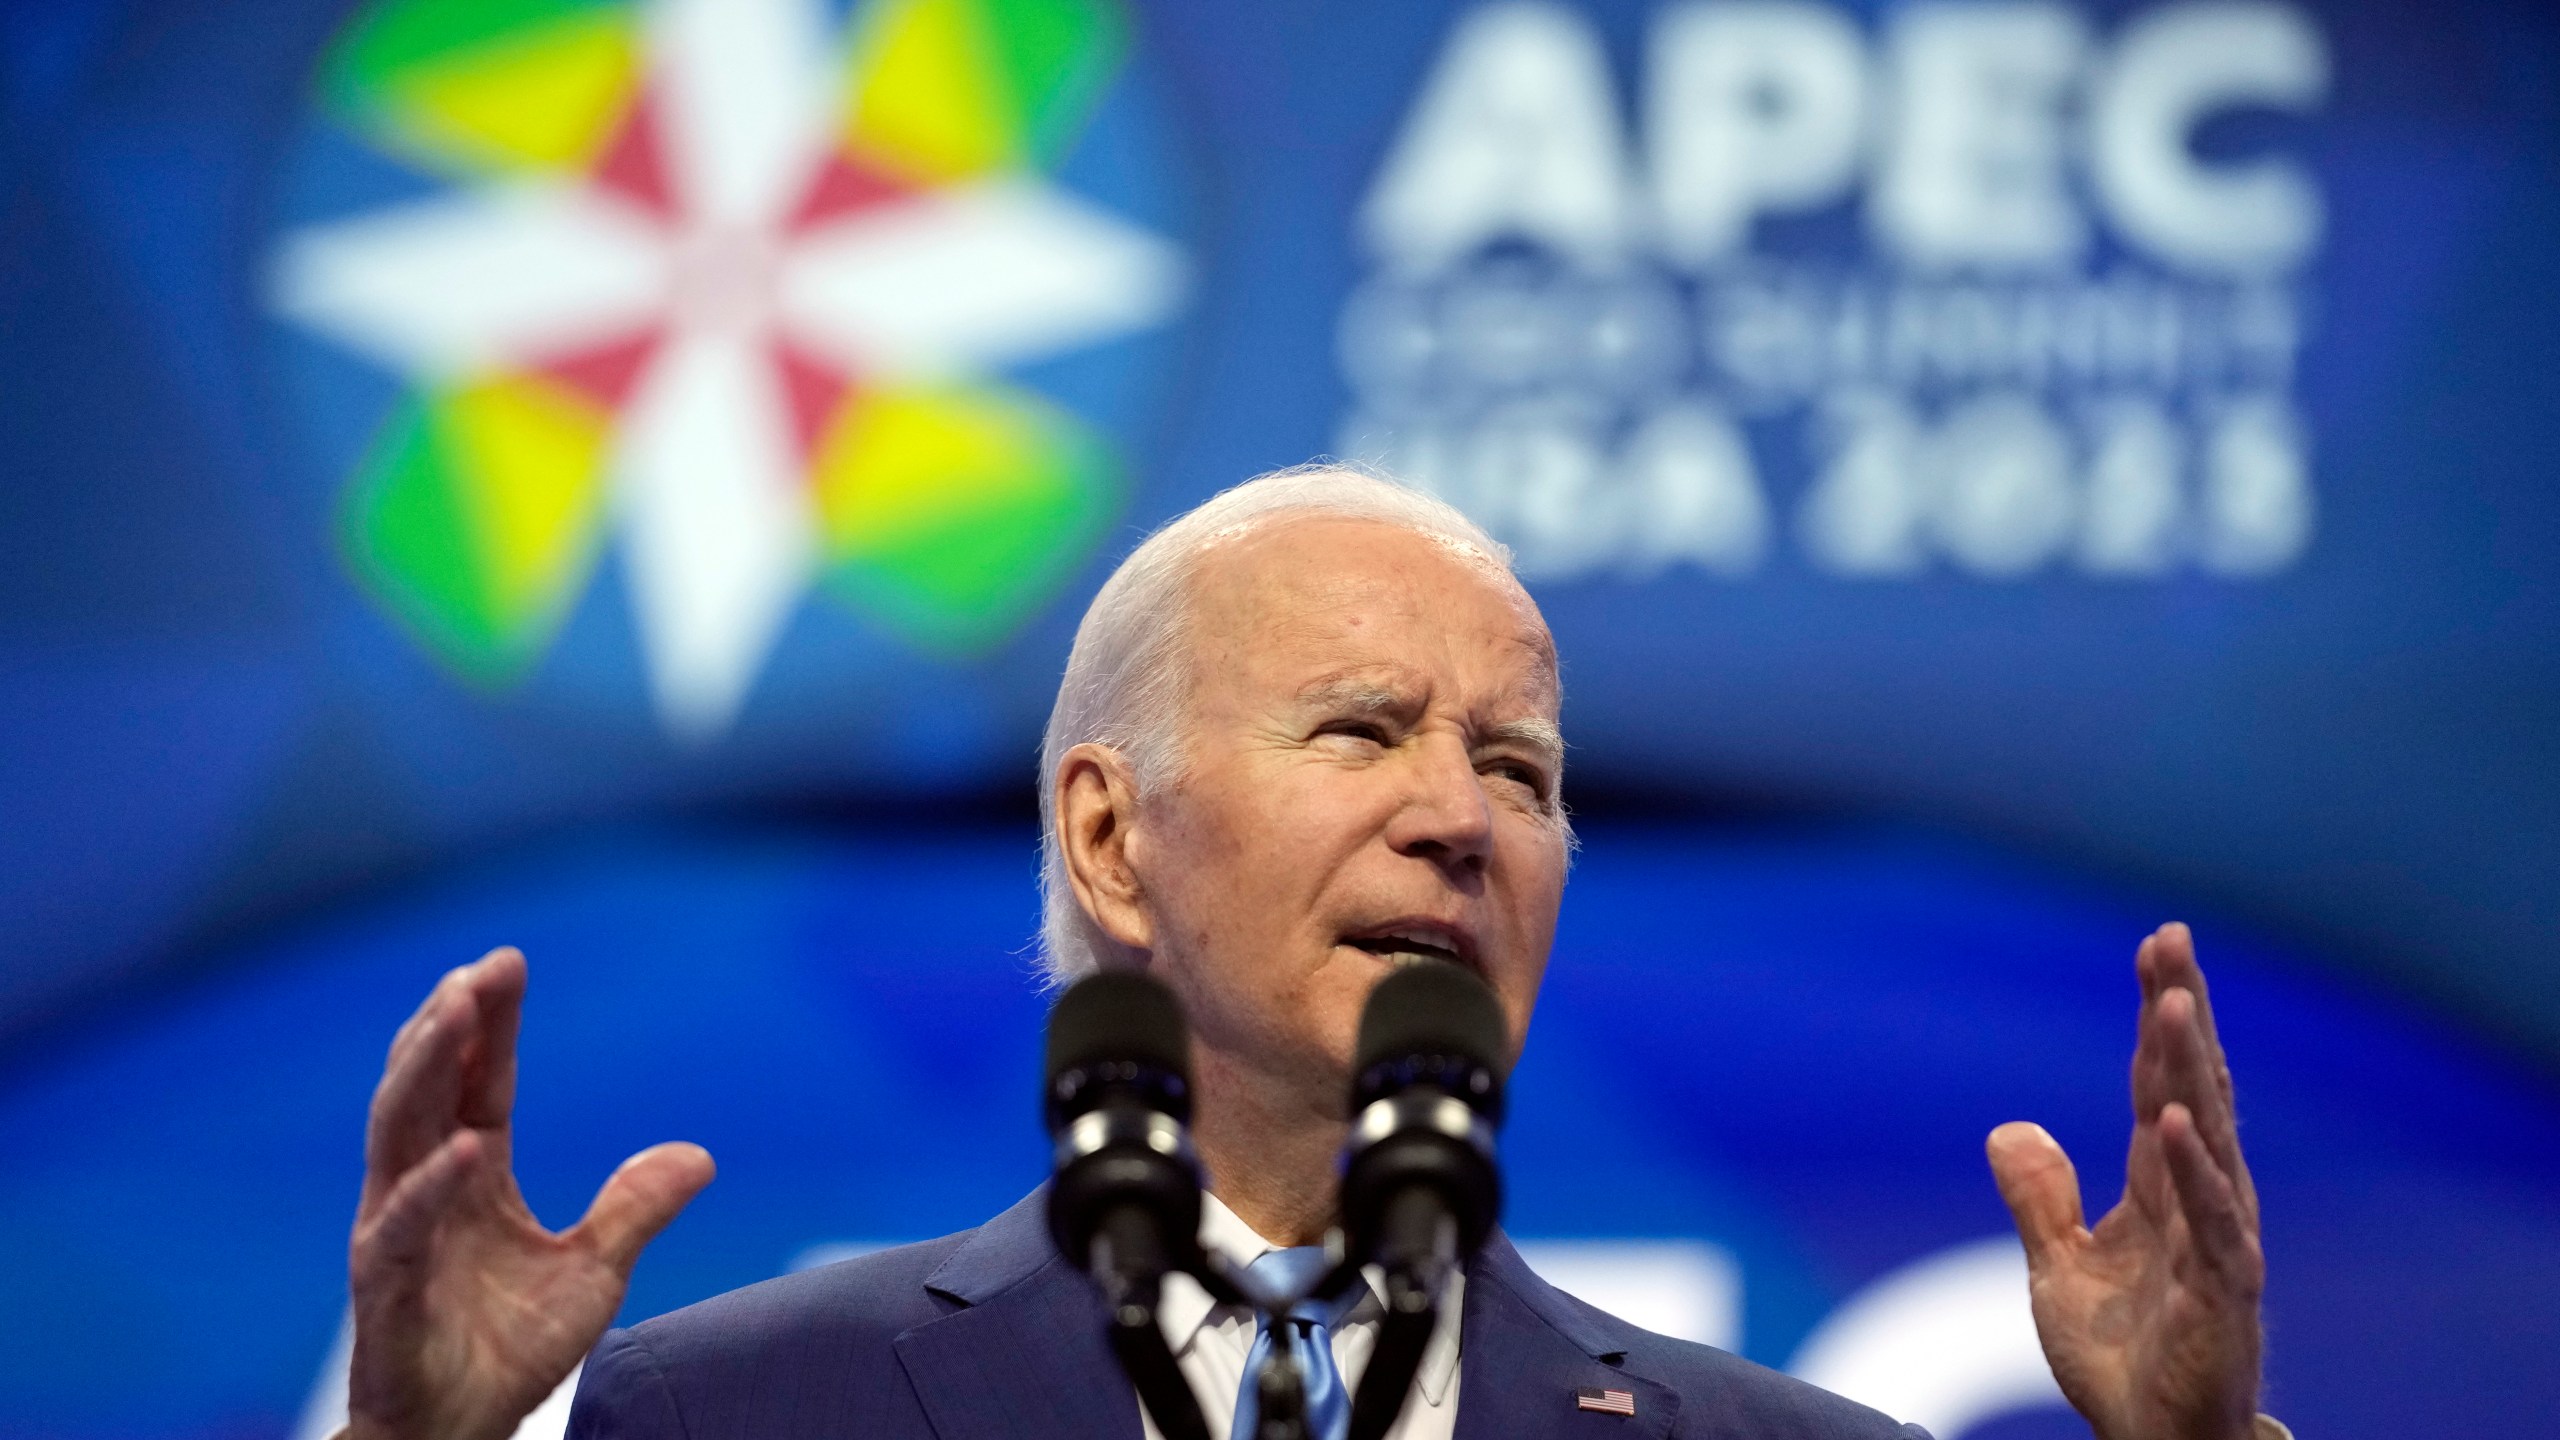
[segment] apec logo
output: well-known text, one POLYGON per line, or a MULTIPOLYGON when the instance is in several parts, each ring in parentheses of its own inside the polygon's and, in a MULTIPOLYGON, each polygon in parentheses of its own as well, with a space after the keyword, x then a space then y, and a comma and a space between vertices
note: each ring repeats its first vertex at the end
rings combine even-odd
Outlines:
POLYGON ((2296 564, 2312 540, 2316 510, 2307 438, 2290 393, 2306 330, 2300 281, 2324 234, 2322 195, 2285 148, 2328 93, 2327 45, 2309 17, 2285 3, 2178 3, 2141 11, 2104 34, 2075 7, 2038 0, 1908 5, 1870 33, 1838 9, 1801 0, 1686 0, 1653 14, 1631 136, 1598 35, 1578 12, 1545 2, 1486 5, 1463 16, 1448 37, 1375 176, 1357 227, 1376 268, 1340 316, 1340 361, 1357 401, 1337 440, 1342 453, 1374 456, 1459 503, 1514 547, 1533 576, 1646 575, 1676 566, 1749 577, 1790 551, 1815 572, 1841 577, 2271 575, 2296 564))
POLYGON ((343 556, 372 598, 451 671, 489 687, 514 684, 543 656, 615 541, 653 700, 671 733, 704 737, 726 729, 807 591, 820 588, 881 632, 929 654, 969 655, 1004 639, 1085 559, 1122 504, 1120 462, 1094 421, 1010 372, 1161 325, 1180 304, 1186 264, 1172 243, 1056 177, 1122 83, 1130 27, 1114 0, 866 0, 843 15, 823 0, 643 0, 629 4, 380 0, 350 19, 322 61, 323 153, 339 182, 273 256, 271 303, 285 320, 396 377, 400 392, 346 477, 338 520, 343 556), (385 204, 386 174, 410 188, 385 204))

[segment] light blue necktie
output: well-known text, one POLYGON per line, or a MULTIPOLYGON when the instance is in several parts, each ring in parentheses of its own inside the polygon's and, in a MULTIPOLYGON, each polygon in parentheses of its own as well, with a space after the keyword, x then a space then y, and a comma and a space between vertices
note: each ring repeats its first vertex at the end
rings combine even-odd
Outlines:
MULTIPOLYGON (((1355 1276, 1340 1295, 1328 1298, 1311 1296, 1291 1308, 1286 1321, 1293 1326, 1292 1349, 1300 1360, 1305 1378, 1307 1430, 1311 1440, 1347 1440, 1351 1401, 1335 1363, 1330 1332, 1358 1303, 1368 1287, 1355 1276)), ((1292 1294, 1321 1277, 1330 1264, 1323 1248, 1311 1246, 1270 1251, 1250 1265, 1247 1270, 1265 1290, 1292 1294)), ((1267 1324, 1258 1322, 1257 1335, 1248 1353, 1238 1398, 1232 1440, 1252 1440, 1258 1419, 1257 1377, 1272 1346, 1267 1324)))

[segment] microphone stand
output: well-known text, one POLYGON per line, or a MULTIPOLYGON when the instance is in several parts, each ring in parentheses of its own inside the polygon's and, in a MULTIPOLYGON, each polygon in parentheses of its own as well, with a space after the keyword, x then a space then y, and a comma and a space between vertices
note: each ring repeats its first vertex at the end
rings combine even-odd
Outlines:
MULTIPOLYGON (((1108 1340, 1115 1355, 1164 1440, 1211 1440, 1198 1400, 1162 1333, 1158 1317, 1162 1276, 1177 1268, 1192 1275, 1217 1302, 1252 1306, 1261 1317, 1272 1344, 1254 1376, 1258 1416, 1252 1440, 1313 1440, 1307 1425, 1304 1367, 1297 1354, 1295 1328, 1285 1317, 1303 1296, 1267 1294, 1218 1255, 1192 1255, 1179 1264, 1161 1253, 1152 1227, 1133 1209, 1110 1215, 1094 1238, 1089 1271, 1101 1288, 1109 1311, 1108 1340)), ((1399 1417, 1436 1324, 1446 1278, 1455 1268, 1456 1229, 1441 1214, 1429 1216, 1417 1201, 1408 1233, 1430 1237, 1384 1270, 1385 1305, 1379 1336, 1352 1402, 1348 1440, 1382 1440, 1399 1417)), ((1359 1279, 1359 1266, 1346 1256, 1316 1286, 1319 1293, 1359 1279)))
POLYGON ((1089 1271, 1102 1289, 1109 1315, 1107 1340, 1164 1440, 1211 1440, 1198 1401, 1165 1340, 1158 1318, 1162 1276, 1170 1269, 1151 1222, 1134 1207, 1121 1207, 1108 1216, 1094 1236, 1089 1271))
POLYGON ((1353 1401, 1348 1432, 1350 1440, 1382 1440, 1402 1410, 1437 1322, 1436 1288, 1410 1272, 1397 1269, 1384 1276, 1386 1306, 1377 1341, 1353 1401))
POLYGON ((1445 1292, 1447 1276, 1455 1269, 1458 1238, 1455 1224, 1446 1211, 1417 1192, 1409 1192, 1392 1203, 1382 1231, 1405 1242, 1382 1246, 1384 1310, 1378 1338, 1353 1400, 1348 1429, 1349 1440, 1382 1440, 1401 1412, 1438 1319, 1439 1297, 1445 1292))
POLYGON ((1276 1316, 1266 1311, 1265 1324, 1273 1342, 1255 1379, 1257 1398, 1257 1420, 1254 1440, 1311 1440, 1306 1423, 1304 1371, 1295 1354, 1294 1326, 1287 1321, 1285 1305, 1276 1316))

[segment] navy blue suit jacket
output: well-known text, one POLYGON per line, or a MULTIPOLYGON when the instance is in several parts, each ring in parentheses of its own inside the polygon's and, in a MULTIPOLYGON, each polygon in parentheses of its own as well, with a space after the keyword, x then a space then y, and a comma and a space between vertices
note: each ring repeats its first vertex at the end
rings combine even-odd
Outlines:
MULTIPOLYGON (((978 1229, 752 1285, 606 1336, 586 1364, 567 1431, 572 1440, 1136 1440, 1143 1432, 1134 1392, 1105 1345, 1102 1307, 1090 1280, 1059 1257, 1046 1233, 1044 1189, 978 1229)), ((1600 1440, 1928 1440, 1922 1430, 1713 1348, 1654 1335, 1577 1301, 1539 1279, 1498 1232, 1470 1266, 1464 1301, 1457 1440, 1580 1436, 1600 1440), (1624 1389, 1635 1395, 1634 1419, 1576 1410, 1577 1387, 1624 1389)))

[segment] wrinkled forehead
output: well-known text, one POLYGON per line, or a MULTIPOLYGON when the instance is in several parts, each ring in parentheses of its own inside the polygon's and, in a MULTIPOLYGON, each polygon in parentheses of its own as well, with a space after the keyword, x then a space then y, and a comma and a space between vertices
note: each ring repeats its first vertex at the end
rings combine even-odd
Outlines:
POLYGON ((1553 716, 1561 699, 1554 641, 1534 601, 1498 558, 1462 540, 1374 520, 1314 514, 1270 519, 1204 545, 1191 576, 1192 665, 1199 681, 1221 674, 1260 687, 1301 683, 1313 667, 1432 671, 1492 692, 1478 698, 1553 716))

